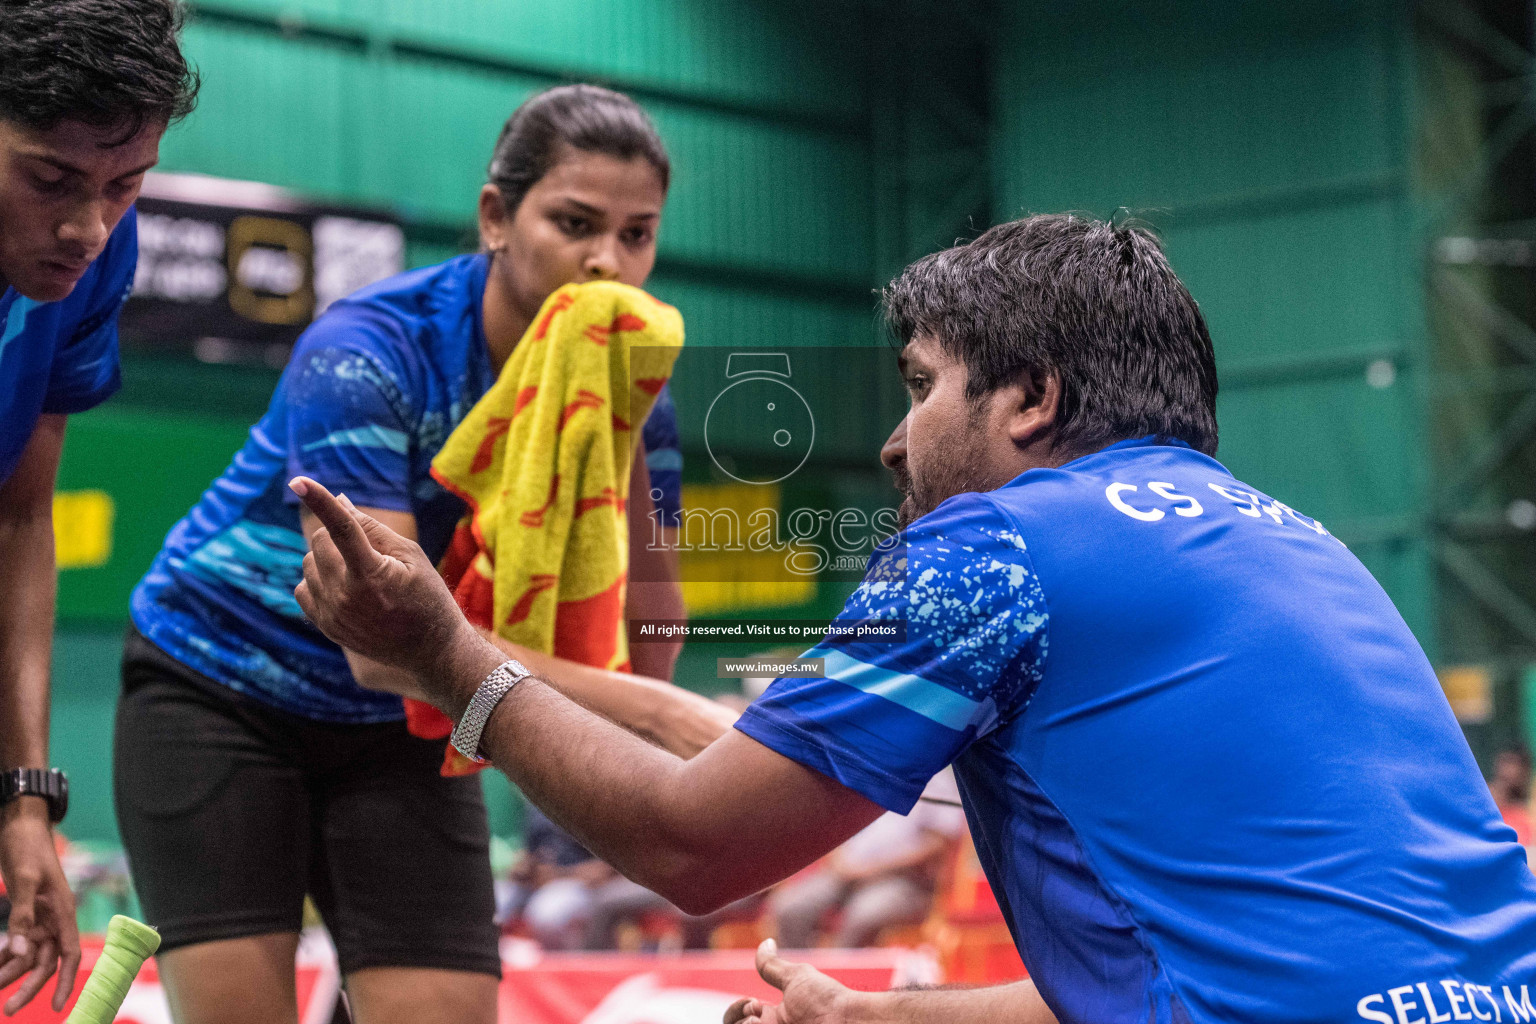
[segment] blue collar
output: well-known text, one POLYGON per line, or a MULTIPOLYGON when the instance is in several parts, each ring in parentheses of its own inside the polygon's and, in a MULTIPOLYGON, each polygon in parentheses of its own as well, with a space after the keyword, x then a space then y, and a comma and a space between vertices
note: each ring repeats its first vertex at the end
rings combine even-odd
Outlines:
POLYGON ((1169 447, 1193 450, 1191 445, 1179 439, 1163 435, 1147 435, 1139 438, 1122 440, 1106 446, 1098 450, 1063 464, 1062 469, 1070 467, 1086 459, 1108 452, 1138 448, 1169 447))

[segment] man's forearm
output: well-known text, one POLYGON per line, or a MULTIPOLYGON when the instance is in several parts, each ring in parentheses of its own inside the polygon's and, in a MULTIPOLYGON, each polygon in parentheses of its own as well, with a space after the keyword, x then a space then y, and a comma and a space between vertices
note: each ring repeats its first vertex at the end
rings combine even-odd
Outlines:
MULTIPOLYGON (((626 875, 678 903, 679 882, 694 875, 709 858, 708 818, 689 807, 690 789, 681 774, 687 763, 575 704, 537 677, 526 680, 501 701, 482 735, 481 747, 525 794, 597 856, 619 868, 626 875)), ((500 651, 489 647, 493 654, 477 663, 468 678, 481 678, 499 663, 500 651)))
MULTIPOLYGON (((688 762, 659 749, 575 703, 535 676, 522 682, 501 700, 482 734, 481 745, 491 759, 534 803, 596 855, 691 914, 706 913, 777 881, 820 856, 878 815, 878 809, 832 780, 769 753, 767 757, 799 776, 792 785, 805 787, 802 798, 775 808, 752 792, 764 785, 763 767, 746 756, 762 750, 755 742, 733 731, 688 762)), ((478 683, 500 663, 504 654, 478 636, 453 644, 438 664, 437 677, 453 680, 453 694, 440 705, 455 720, 461 717, 478 683)))

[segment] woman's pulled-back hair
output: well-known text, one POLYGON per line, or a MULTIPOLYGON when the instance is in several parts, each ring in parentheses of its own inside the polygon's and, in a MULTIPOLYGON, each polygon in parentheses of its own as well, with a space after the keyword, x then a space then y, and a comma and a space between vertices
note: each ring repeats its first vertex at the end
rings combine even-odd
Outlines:
POLYGON ((629 96, 594 85, 576 84, 548 89, 529 98, 511 115, 499 135, 488 170, 488 181, 500 189, 507 212, 515 211, 530 188, 559 161, 563 147, 604 154, 626 161, 641 156, 657 170, 664 192, 670 182, 670 161, 656 129, 642 109, 629 96))

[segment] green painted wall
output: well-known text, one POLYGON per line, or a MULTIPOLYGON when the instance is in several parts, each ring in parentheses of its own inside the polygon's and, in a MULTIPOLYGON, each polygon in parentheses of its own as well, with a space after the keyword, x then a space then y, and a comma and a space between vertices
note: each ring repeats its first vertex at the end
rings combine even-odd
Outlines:
POLYGON ((1106 2, 1004 4, 994 65, 993 120, 994 215, 1081 210, 1104 217, 1126 207, 1161 230, 1172 261, 1209 319, 1221 378, 1221 457, 1237 475, 1319 519, 1346 540, 1386 587, 1423 643, 1435 646, 1428 552, 1420 527, 1425 507, 1426 474, 1418 382, 1423 363, 1424 327, 1410 149, 1412 110, 1412 36, 1407 12, 1398 5, 1358 0, 1277 4, 1106 2), (1370 387, 1365 368, 1383 358, 1396 370, 1390 387, 1370 387))

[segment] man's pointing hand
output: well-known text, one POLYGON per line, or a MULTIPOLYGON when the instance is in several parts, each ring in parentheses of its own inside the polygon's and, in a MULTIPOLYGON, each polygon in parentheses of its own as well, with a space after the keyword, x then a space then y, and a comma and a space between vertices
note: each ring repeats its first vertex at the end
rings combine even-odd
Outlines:
POLYGON ((311 536, 311 550, 303 560, 303 580, 295 590, 295 597, 307 617, 327 636, 346 649, 416 676, 419 690, 402 694, 424 700, 454 713, 460 710, 450 688, 435 684, 426 671, 451 655, 455 647, 471 641, 478 647, 481 642, 465 619, 435 567, 417 544, 404 538, 308 477, 296 477, 288 485, 324 527, 311 536))

